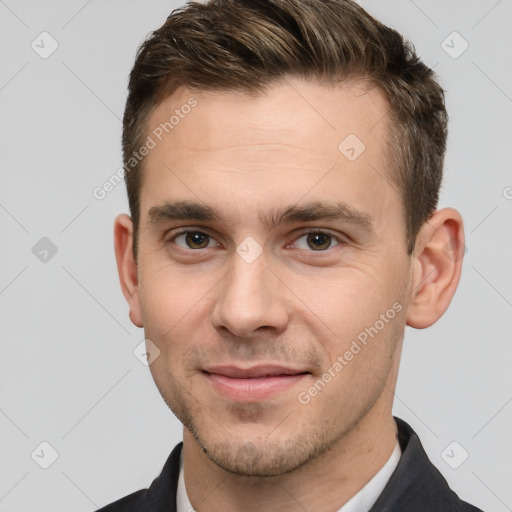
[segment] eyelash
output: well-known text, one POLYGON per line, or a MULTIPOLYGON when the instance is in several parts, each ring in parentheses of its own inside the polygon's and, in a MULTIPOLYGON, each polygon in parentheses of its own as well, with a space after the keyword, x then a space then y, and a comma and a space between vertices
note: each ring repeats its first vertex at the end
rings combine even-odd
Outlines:
MULTIPOLYGON (((330 246, 326 249, 316 251, 312 249, 309 250, 305 249, 298 249, 313 253, 325 253, 337 246, 342 245, 347 243, 347 239, 340 236, 335 235, 327 230, 319 229, 310 229, 300 233, 294 238, 293 242, 286 244, 286 248, 295 243, 302 237, 314 234, 321 234, 329 236, 332 240, 336 242, 336 245, 330 246)), ((176 238, 182 235, 193 234, 201 234, 206 236, 218 243, 214 237, 204 231, 187 229, 176 233, 165 242, 167 244, 175 242, 176 238)), ((187 250, 197 252, 201 251, 202 249, 195 249, 178 246, 183 250, 187 250)), ((204 250, 212 247, 205 247, 204 250)))

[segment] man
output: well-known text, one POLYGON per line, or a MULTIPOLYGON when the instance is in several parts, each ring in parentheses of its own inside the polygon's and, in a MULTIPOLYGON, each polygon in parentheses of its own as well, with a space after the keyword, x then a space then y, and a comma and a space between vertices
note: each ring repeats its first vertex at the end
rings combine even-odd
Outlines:
POLYGON ((445 152, 447 119, 442 89, 398 33, 375 20, 349 0, 215 0, 205 4, 193 3, 175 12, 141 47, 131 74, 123 130, 124 164, 131 216, 119 215, 115 222, 115 249, 122 290, 129 304, 131 322, 145 330, 150 370, 162 397, 184 425, 183 442, 176 447, 152 485, 101 509, 105 512, 130 511, 224 512, 245 511, 479 511, 458 498, 428 459, 413 428, 391 414, 405 325, 421 329, 436 323, 448 307, 460 279, 464 237, 460 213, 450 208, 436 210, 445 152))

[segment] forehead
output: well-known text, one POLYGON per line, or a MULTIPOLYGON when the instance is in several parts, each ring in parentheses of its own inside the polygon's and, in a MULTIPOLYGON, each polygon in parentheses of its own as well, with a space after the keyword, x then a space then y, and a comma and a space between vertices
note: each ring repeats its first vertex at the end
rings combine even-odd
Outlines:
POLYGON ((315 82, 289 78, 256 96, 234 91, 208 92, 180 88, 155 109, 148 122, 148 134, 154 141, 154 147, 146 157, 141 199, 142 216, 158 201, 191 199, 219 208, 231 208, 234 214, 243 214, 249 205, 257 207, 260 212, 267 206, 280 203, 293 204, 302 200, 341 200, 361 210, 369 207, 373 215, 378 216, 389 201, 399 202, 399 197, 387 178, 387 136, 389 106, 383 91, 358 81, 329 87, 315 82))
POLYGON ((172 132, 176 148, 216 149, 238 144, 279 143, 290 136, 306 148, 318 147, 318 141, 315 136, 319 136, 334 149, 338 149, 338 143, 349 133, 355 134, 365 143, 374 142, 386 129, 385 119, 389 106, 385 95, 380 88, 361 81, 349 81, 334 85, 323 85, 318 82, 288 77, 258 93, 249 94, 239 91, 195 91, 184 87, 180 88, 157 107, 150 117, 148 125, 151 131, 160 127, 164 129, 163 138, 172 132), (193 118, 194 127, 190 129, 190 122, 184 122, 188 118, 193 118), (196 106, 188 108, 192 100, 196 106))

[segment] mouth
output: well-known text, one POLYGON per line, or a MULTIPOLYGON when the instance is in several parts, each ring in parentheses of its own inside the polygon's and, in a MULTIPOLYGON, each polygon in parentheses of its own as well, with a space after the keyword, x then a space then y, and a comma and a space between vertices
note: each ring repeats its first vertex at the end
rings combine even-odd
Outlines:
POLYGON ((305 370, 275 365, 262 365, 246 368, 231 366, 218 366, 204 369, 203 373, 214 390, 229 399, 237 401, 257 401, 271 398, 292 388, 311 373, 305 370))

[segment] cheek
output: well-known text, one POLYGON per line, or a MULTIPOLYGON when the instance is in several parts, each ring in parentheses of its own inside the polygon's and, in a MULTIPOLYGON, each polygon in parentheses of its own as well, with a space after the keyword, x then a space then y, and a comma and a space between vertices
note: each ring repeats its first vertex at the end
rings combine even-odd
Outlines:
POLYGON ((166 263, 159 265, 155 264, 152 270, 146 267, 139 290, 145 335, 157 345, 160 351, 160 356, 151 366, 154 377, 160 380, 180 375, 183 380, 194 373, 194 360, 189 357, 190 353, 197 352, 198 345, 203 350, 214 350, 218 345, 210 318, 214 307, 213 294, 215 284, 219 282, 219 275, 213 272, 205 273, 183 271, 166 263))
POLYGON ((390 268, 366 267, 361 266, 344 268, 335 275, 331 274, 323 278, 316 278, 308 284, 303 283, 298 294, 303 302, 317 317, 316 326, 309 326, 314 330, 322 329, 326 333, 323 343, 331 361, 346 351, 352 342, 360 336, 363 341, 368 328, 373 334, 376 322, 380 338, 387 337, 386 332, 396 325, 397 315, 396 309, 402 309, 402 287, 399 280, 404 278, 390 268), (381 314, 385 316, 383 327, 381 314))
POLYGON ((305 304, 318 312, 320 317, 325 320, 328 325, 332 324, 333 331, 338 325, 356 324, 363 319, 372 317, 387 300, 393 296, 388 283, 382 279, 382 271, 373 267, 364 268, 362 264, 357 266, 345 267, 336 272, 331 272, 316 276, 312 279, 303 280, 299 293, 305 304))
POLYGON ((189 276, 178 267, 170 265, 167 261, 162 262, 160 257, 147 262, 143 268, 139 284, 139 293, 143 317, 145 326, 158 329, 159 335, 164 335, 167 331, 172 330, 186 324, 196 313, 212 285, 209 279, 194 279, 194 276, 189 276))

